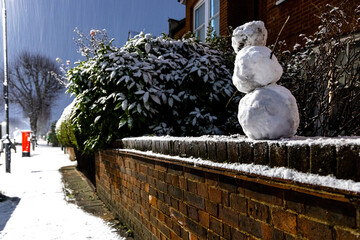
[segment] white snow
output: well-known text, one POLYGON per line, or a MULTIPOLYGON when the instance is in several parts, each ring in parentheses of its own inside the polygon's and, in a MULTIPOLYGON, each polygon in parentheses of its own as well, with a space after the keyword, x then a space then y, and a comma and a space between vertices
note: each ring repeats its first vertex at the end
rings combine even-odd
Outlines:
POLYGON ((260 21, 253 21, 244 24, 238 27, 233 31, 232 42, 232 46, 235 52, 237 53, 243 45, 244 46, 264 46, 266 45, 267 37, 267 31, 265 27, 264 22, 260 21))
POLYGON ((227 170, 233 170, 238 171, 243 173, 254 174, 260 176, 266 176, 266 177, 282 179, 294 182, 320 186, 349 191, 356 192, 360 192, 360 182, 356 182, 352 180, 348 180, 338 179, 331 175, 326 176, 322 176, 315 174, 311 174, 299 172, 295 170, 283 167, 272 167, 264 165, 249 164, 233 163, 218 163, 207 160, 204 160, 200 158, 187 158, 154 153, 151 151, 146 152, 137 150, 129 149, 120 149, 120 151, 142 154, 153 157, 164 158, 171 159, 175 161, 181 161, 193 164, 194 167, 201 166, 210 167, 214 167, 227 170))
POLYGON ((59 131, 60 129, 61 123, 67 119, 69 119, 72 113, 72 111, 77 102, 77 99, 76 98, 64 109, 62 114, 56 123, 56 131, 59 131))
POLYGON ((248 93, 252 91, 256 88, 265 86, 271 83, 277 82, 280 78, 283 72, 283 70, 276 57, 274 56, 270 59, 271 50, 264 46, 248 46, 250 47, 245 47, 238 52, 236 57, 233 77, 232 78, 233 83, 239 91, 244 93, 248 93))
POLYGON ((124 141, 184 141, 188 142, 197 141, 205 141, 228 142, 250 142, 252 143, 265 142, 269 144, 276 144, 288 146, 298 146, 305 145, 309 146, 314 145, 332 145, 336 146, 353 145, 360 145, 360 136, 353 136, 325 137, 314 137, 294 136, 290 138, 282 138, 275 140, 254 140, 250 139, 243 135, 236 134, 228 136, 224 135, 205 135, 198 137, 176 137, 167 135, 165 136, 151 136, 131 137, 121 139, 124 141))
POLYGON ((5 196, 21 198, 18 204, 9 200, 0 203, 0 239, 5 240, 12 240, 17 239, 28 240, 38 239, 42 240, 55 239, 122 239, 102 220, 84 212, 74 204, 66 203, 60 173, 58 170, 62 167, 75 164, 69 161, 67 156, 58 148, 46 146, 44 142, 35 151, 31 152, 31 157, 21 157, 21 146, 17 147, 18 153, 12 153, 11 157, 12 159, 11 163, 12 173, 5 173, 4 155, 1 155, 0 162, 0 190, 5 196))
POLYGON ((242 127, 245 134, 252 139, 277 139, 283 137, 289 137, 294 136, 299 125, 299 116, 296 101, 294 97, 289 90, 276 84, 271 84, 265 87, 257 88, 252 92, 245 95, 241 100, 239 104, 238 119, 242 127))
POLYGON ((283 70, 276 57, 271 54, 271 50, 265 46, 266 42, 267 32, 263 22, 259 21, 253 21, 240 26, 234 30, 232 41, 233 48, 237 53, 232 81, 236 88, 241 92, 246 93, 239 103, 238 118, 239 122, 242 127, 245 134, 252 139, 275 139, 283 137, 290 137, 294 135, 299 125, 299 116, 296 101, 292 94, 286 89, 275 84, 281 77, 283 70), (238 52, 241 43, 245 46, 238 52))

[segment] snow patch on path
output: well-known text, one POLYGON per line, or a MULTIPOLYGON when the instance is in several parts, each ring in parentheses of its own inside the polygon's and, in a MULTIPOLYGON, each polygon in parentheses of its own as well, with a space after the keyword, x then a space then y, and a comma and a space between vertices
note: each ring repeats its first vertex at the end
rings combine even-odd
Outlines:
POLYGON ((4 154, 0 159, 0 191, 5 195, 11 197, 17 197, 21 199, 17 206, 9 200, 0 202, 0 239, 4 240, 23 239, 42 239, 46 240, 51 239, 123 239, 113 232, 111 227, 106 224, 102 219, 93 216, 83 211, 75 205, 66 203, 59 169, 64 166, 74 165, 75 163, 68 160, 68 156, 63 153, 60 149, 44 145, 38 147, 35 151, 31 152, 31 157, 21 157, 21 147, 17 147, 18 153, 12 153, 12 174, 5 173, 4 154))

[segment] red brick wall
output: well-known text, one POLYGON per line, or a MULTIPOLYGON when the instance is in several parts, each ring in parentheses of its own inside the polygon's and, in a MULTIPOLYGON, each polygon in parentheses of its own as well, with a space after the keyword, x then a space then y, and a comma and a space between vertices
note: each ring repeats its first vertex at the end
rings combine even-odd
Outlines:
MULTIPOLYGON (((266 17, 265 23, 268 30, 268 46, 274 43, 278 33, 289 14, 291 17, 284 30, 279 40, 286 40, 290 49, 296 43, 301 43, 302 38, 299 37, 299 34, 311 35, 316 31, 320 23, 318 18, 315 15, 319 16, 322 12, 327 4, 337 6, 344 1, 332 0, 287 0, 276 7, 277 0, 265 0, 267 2, 265 11, 266 17)), ((349 5, 359 4, 358 0, 348 0, 349 5)))
MULTIPOLYGON (((278 0, 256 0, 246 1, 220 0, 220 35, 228 35, 228 27, 231 26, 234 28, 249 21, 258 20, 264 21, 268 30, 268 46, 274 43, 281 28, 287 17, 290 15, 291 17, 282 34, 279 40, 286 40, 290 50, 295 43, 301 43, 302 38, 299 37, 300 34, 305 34, 309 35, 314 33, 317 29, 319 25, 319 19, 314 15, 320 15, 327 3, 337 7, 342 1, 334 0, 288 0, 278 5, 275 4, 278 0)), ((188 0, 186 6, 186 26, 175 35, 179 38, 188 31, 192 31, 193 21, 193 11, 194 7, 199 0, 188 0)), ((358 0, 348 0, 348 6, 352 6, 359 3, 358 0)))
MULTIPOLYGON (((238 26, 247 22, 255 19, 256 11, 254 3, 256 1, 244 1, 224 0, 220 0, 220 35, 229 35, 228 28, 230 26, 234 28, 238 26)), ((186 23, 185 27, 175 34, 175 38, 180 38, 186 33, 193 30, 193 13, 195 5, 200 1, 198 0, 187 0, 186 7, 186 23)))
MULTIPOLYGON (((96 182, 98 195, 134 232, 136 239, 284 239, 340 239, 347 240, 360 238, 359 202, 360 198, 359 194, 343 191, 311 186, 250 175, 214 167, 203 167, 163 157, 150 157, 145 154, 133 153, 122 150, 105 150, 96 155, 96 182)), ((149 142, 137 143, 133 141, 134 146, 149 145, 149 142)), ((154 148, 167 148, 161 143, 156 143, 154 148)))

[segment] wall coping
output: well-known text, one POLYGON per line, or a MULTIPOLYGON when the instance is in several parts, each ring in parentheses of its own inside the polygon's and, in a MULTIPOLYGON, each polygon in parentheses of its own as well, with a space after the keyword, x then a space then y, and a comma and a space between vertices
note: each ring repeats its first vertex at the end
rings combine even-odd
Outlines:
POLYGON ((244 174, 262 176, 289 181, 293 181, 305 184, 316 185, 360 193, 360 136, 331 138, 315 137, 304 137, 296 136, 290 139, 270 140, 252 140, 242 135, 233 135, 231 136, 174 137, 169 136, 157 137, 134 137, 118 140, 114 143, 114 147, 138 154, 145 154, 154 157, 161 157, 159 153, 169 159, 191 162, 190 164, 211 166, 238 171, 244 174))
POLYGON ((144 141, 148 140, 161 141, 191 141, 189 142, 198 141, 203 141, 226 142, 245 142, 251 144, 261 143, 274 144, 278 144, 290 146, 297 146, 304 145, 308 146, 315 145, 320 145, 324 146, 329 145, 343 146, 344 145, 355 145, 360 146, 360 136, 350 136, 328 137, 313 137, 295 136, 291 138, 283 138, 275 140, 253 140, 243 135, 236 134, 228 136, 224 135, 206 135, 198 137, 187 137, 163 136, 152 136, 130 137, 121 139, 121 141, 144 141))

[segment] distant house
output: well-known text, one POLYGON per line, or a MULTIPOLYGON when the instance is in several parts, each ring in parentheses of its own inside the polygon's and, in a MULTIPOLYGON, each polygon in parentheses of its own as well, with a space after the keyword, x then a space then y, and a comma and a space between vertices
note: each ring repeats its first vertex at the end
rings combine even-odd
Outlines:
MULTIPOLYGON (((214 28, 217 34, 224 35, 228 35, 228 26, 235 28, 249 21, 256 20, 263 20, 268 30, 268 45, 274 43, 278 33, 289 14, 291 17, 282 34, 280 39, 285 41, 291 46, 300 41, 299 34, 310 34, 314 33, 320 23, 318 18, 314 15, 320 15, 327 3, 336 6, 343 1, 335 0, 176 0, 181 4, 186 5, 186 15, 185 19, 178 21, 171 19, 169 22, 169 33, 171 37, 179 38, 190 31, 196 34, 201 40, 205 40, 206 30, 209 24, 214 28)), ((349 0, 349 5, 358 4, 358 0, 349 0)))

